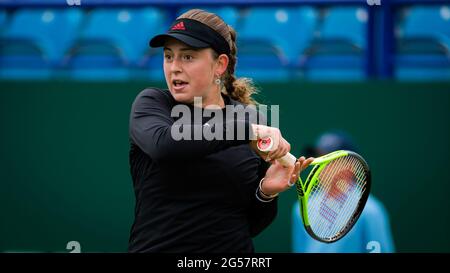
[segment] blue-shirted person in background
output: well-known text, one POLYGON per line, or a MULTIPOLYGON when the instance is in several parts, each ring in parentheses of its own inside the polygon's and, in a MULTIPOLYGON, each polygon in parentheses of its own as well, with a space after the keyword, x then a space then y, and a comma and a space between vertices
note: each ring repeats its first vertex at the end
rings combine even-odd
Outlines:
MULTIPOLYGON (((323 243, 316 240, 309 236, 304 228, 299 209, 299 205, 298 201, 294 203, 292 210, 292 252, 301 253, 390 253, 395 251, 391 231, 387 210, 381 202, 371 194, 370 194, 365 207, 360 217, 355 225, 349 233, 339 241, 332 243, 323 243)), ((318 157, 336 150, 350 150, 358 153, 357 148, 352 139, 345 131, 330 131, 322 134, 317 140, 314 146, 307 149, 304 154, 308 156, 318 157)))

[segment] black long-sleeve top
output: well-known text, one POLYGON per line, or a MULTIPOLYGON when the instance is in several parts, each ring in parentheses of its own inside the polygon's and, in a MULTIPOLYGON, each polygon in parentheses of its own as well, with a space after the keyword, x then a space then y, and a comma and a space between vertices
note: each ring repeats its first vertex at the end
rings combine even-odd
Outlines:
MULTIPOLYGON (((213 126, 244 125, 247 131, 244 140, 231 140, 224 135, 223 140, 214 139, 210 140, 174 140, 171 134, 173 127, 178 125, 179 117, 172 117, 171 112, 174 106, 178 105, 168 90, 151 88, 143 91, 137 96, 132 106, 130 117, 130 142, 131 146, 129 156, 130 168, 136 201, 134 222, 131 229, 129 241, 129 252, 212 252, 226 252, 230 253, 254 251, 251 238, 257 235, 273 221, 277 212, 277 198, 271 202, 261 202, 254 196, 260 180, 264 176, 268 166, 249 146, 249 139, 252 135, 250 128, 250 120, 246 118, 242 120, 226 115, 225 109, 209 111, 222 111, 224 118, 223 123, 214 123, 213 126)), ((212 116, 196 120, 192 117, 189 123, 183 123, 183 129, 190 129, 193 137, 196 131, 201 130, 212 116)), ((242 104, 223 94, 225 105, 237 105, 242 104)), ((256 114, 261 121, 261 117, 255 110, 251 115, 256 114)), ((195 107, 191 105, 186 105, 192 111, 195 107)))

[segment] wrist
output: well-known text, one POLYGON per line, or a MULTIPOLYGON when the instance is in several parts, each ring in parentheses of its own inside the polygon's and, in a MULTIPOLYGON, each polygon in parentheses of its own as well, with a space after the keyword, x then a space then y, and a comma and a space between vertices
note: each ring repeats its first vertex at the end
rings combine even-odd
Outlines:
POLYGON ((259 200, 261 202, 265 202, 265 203, 273 201, 276 198, 268 198, 262 195, 260 190, 259 189, 258 187, 255 194, 257 200, 259 200))
POLYGON ((251 130, 252 134, 251 135, 250 140, 254 141, 258 140, 260 134, 259 133, 259 125, 257 124, 251 124, 251 130))
POLYGON ((267 199, 272 199, 276 197, 280 193, 271 193, 266 190, 263 190, 263 184, 265 180, 265 176, 264 178, 262 178, 259 184, 258 189, 258 190, 262 197, 266 198, 267 199))

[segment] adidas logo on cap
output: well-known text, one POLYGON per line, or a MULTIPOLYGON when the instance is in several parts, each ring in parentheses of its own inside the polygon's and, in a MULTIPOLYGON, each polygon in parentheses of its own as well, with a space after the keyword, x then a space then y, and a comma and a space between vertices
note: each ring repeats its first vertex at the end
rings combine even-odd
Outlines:
POLYGON ((180 22, 178 23, 171 28, 171 30, 186 30, 185 25, 184 27, 184 22, 180 22))

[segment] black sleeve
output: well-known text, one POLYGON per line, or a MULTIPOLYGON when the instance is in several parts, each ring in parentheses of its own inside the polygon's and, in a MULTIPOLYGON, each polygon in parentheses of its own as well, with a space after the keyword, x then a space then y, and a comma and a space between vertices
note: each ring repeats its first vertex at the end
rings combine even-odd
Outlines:
MULTIPOLYGON (((250 121, 242 120, 233 120, 233 126, 243 126, 246 130, 246 139, 240 140, 235 136, 231 140, 226 137, 226 129, 229 124, 224 123, 217 126, 223 126, 224 137, 220 140, 215 139, 211 140, 202 139, 200 140, 176 140, 172 138, 171 132, 175 122, 171 115, 172 108, 174 104, 170 99, 162 90, 154 89, 146 89, 139 94, 133 104, 130 116, 130 140, 140 147, 143 151, 156 161, 165 160, 176 160, 200 158, 231 146, 247 144, 253 136, 250 121)), ((194 131, 203 130, 203 125, 199 124, 182 124, 189 127, 192 136, 197 135, 194 131)))
POLYGON ((259 170, 258 181, 257 185, 253 193, 252 198, 252 202, 249 215, 250 231, 251 237, 255 237, 260 233, 268 226, 272 223, 275 218, 277 214, 277 207, 278 197, 276 197, 270 202, 262 202, 256 198, 255 194, 257 189, 259 185, 260 180, 264 177, 267 170, 270 164, 262 160, 261 161, 261 165, 259 170))

